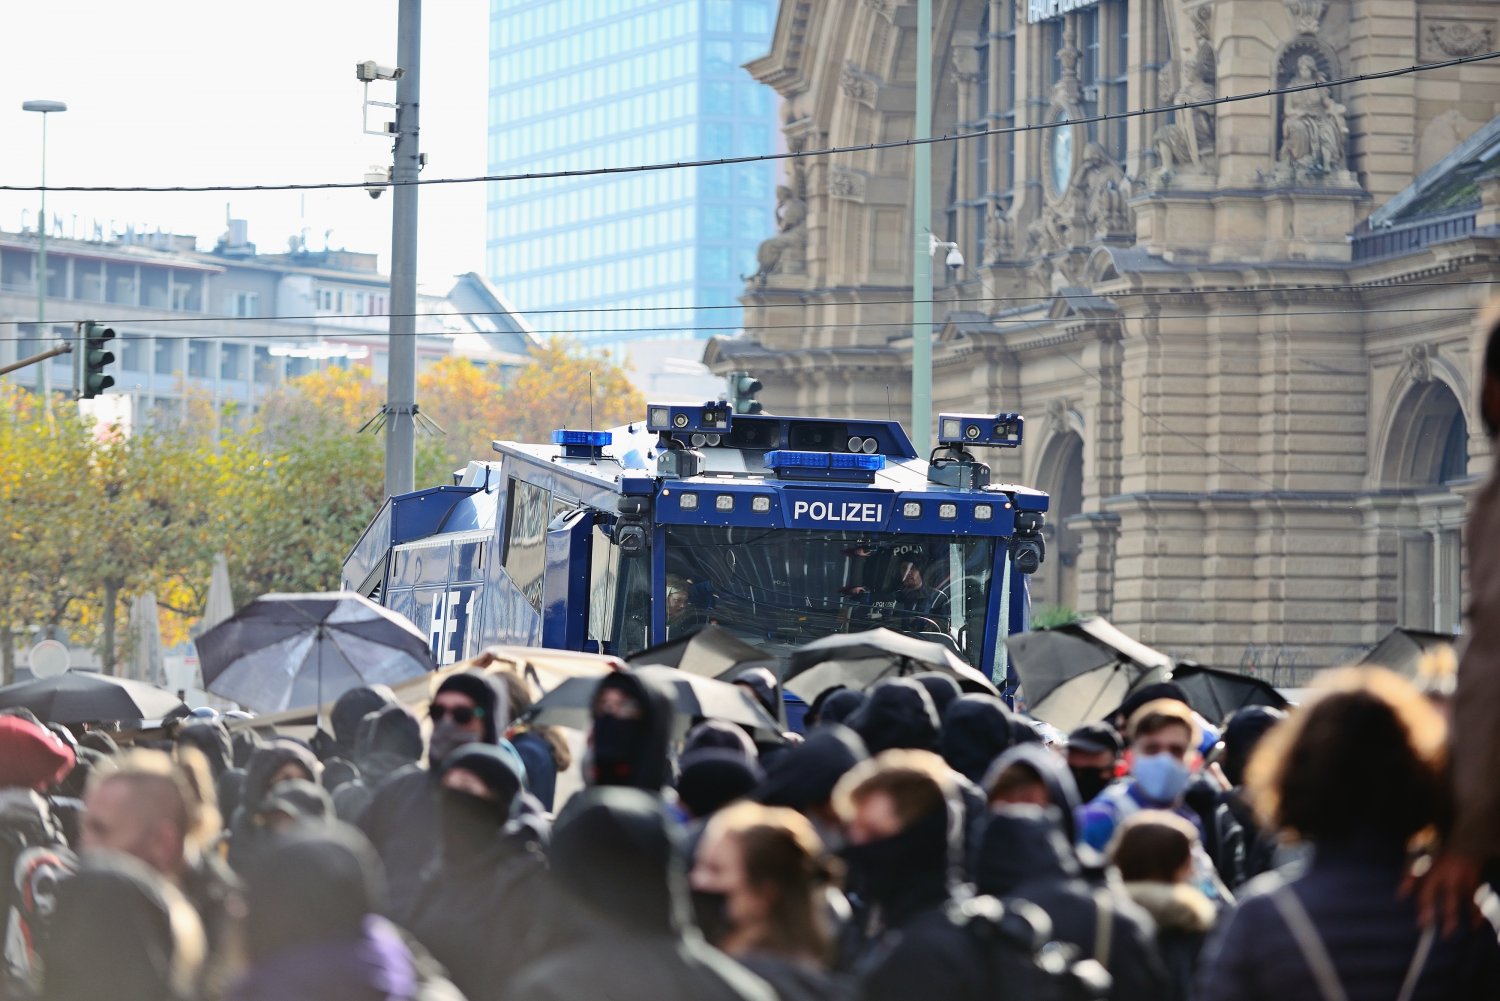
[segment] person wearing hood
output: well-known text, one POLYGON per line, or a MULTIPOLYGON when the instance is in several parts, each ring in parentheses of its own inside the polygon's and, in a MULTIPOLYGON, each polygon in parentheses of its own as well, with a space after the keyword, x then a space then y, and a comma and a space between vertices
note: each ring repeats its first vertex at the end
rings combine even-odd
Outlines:
POLYGON ((333 732, 331 740, 319 730, 319 735, 324 738, 321 757, 325 762, 336 757, 352 764, 356 762, 356 744, 359 725, 368 714, 379 711, 398 702, 388 685, 378 684, 370 686, 359 686, 344 692, 336 701, 329 714, 330 724, 333 732))
POLYGON ((42 951, 46 973, 41 994, 42 1001, 191 1001, 198 996, 199 980, 205 955, 204 933, 195 911, 174 888, 140 860, 125 855, 98 853, 75 875, 57 884, 55 910, 42 951))
POLYGON ((1052 939, 1075 946, 1081 955, 1097 960, 1111 975, 1110 1001, 1157 1001, 1168 986, 1167 973, 1153 941, 1154 928, 1148 915, 1112 885, 1091 885, 1084 880, 1073 850, 1061 826, 1061 813, 1051 806, 1006 805, 993 814, 985 830, 975 868, 976 890, 999 898, 1024 900, 1039 906, 1052 921, 1052 939))
POLYGON ((408 942, 397 928, 381 917, 383 890, 380 862, 367 842, 355 830, 339 825, 325 831, 292 833, 274 838, 246 876, 249 969, 231 991, 229 1001, 463 1001, 462 996, 428 955, 408 942))
MULTIPOLYGON (((1159 809, 1178 814, 1202 831, 1200 814, 1185 802, 1193 774, 1202 762, 1197 750, 1201 738, 1195 718, 1185 703, 1172 699, 1159 699, 1142 704, 1132 715, 1128 731, 1130 774, 1111 785, 1077 812, 1080 840, 1094 850, 1103 853, 1121 822, 1143 809, 1159 809)), ((1194 854, 1195 863, 1194 884, 1215 902, 1232 902, 1232 898, 1207 851, 1200 845, 1194 854)))
POLYGON ((846 724, 849 717, 855 713, 867 700, 866 693, 838 685, 822 690, 815 698, 804 719, 805 732, 810 736, 811 732, 818 727, 833 724, 846 724))
POLYGON ((1277 837, 1261 828, 1244 788, 1245 771, 1255 748, 1272 728, 1287 718, 1285 712, 1268 706, 1252 706, 1237 711, 1227 720, 1222 739, 1223 755, 1219 765, 1232 787, 1221 795, 1221 802, 1244 832, 1245 848, 1243 874, 1246 881, 1273 869, 1283 853, 1277 837))
POLYGON ((262 800, 255 819, 263 829, 280 834, 295 828, 327 828, 336 819, 331 798, 323 785, 305 780, 293 778, 278 782, 262 800))
POLYGON ((227 860, 236 871, 242 874, 266 836, 259 822, 259 815, 264 801, 274 786, 289 779, 299 779, 316 783, 321 773, 321 764, 308 746, 289 737, 278 737, 255 751, 250 760, 238 808, 229 825, 229 846, 227 860))
POLYGON ((910 679, 923 687, 928 693, 933 703, 938 719, 943 722, 951 705, 964 694, 959 684, 951 675, 933 671, 911 674, 910 679))
POLYGON ((1060 756, 1038 743, 1023 743, 1009 749, 992 763, 983 780, 982 787, 991 810, 1021 804, 1056 808, 1062 831, 1070 845, 1079 841, 1075 815, 1081 804, 1077 788, 1070 771, 1060 756))
POLYGON ((931 697, 923 686, 908 678, 895 678, 882 681, 869 690, 868 700, 845 722, 860 735, 871 755, 877 755, 886 750, 896 748, 931 750, 936 747, 939 733, 939 717, 931 697))
POLYGON ((766 711, 774 719, 779 720, 781 716, 779 703, 778 684, 776 677, 767 667, 751 667, 738 672, 731 680, 733 684, 746 690, 766 711))
POLYGON ((1129 818, 1122 824, 1110 846, 1109 860, 1123 882, 1123 889, 1155 922, 1156 945, 1168 972, 1169 986, 1161 995, 1164 1001, 1190 1001, 1201 949, 1219 917, 1219 908, 1190 883, 1193 845, 1198 839, 1197 830, 1178 816, 1162 811, 1145 811, 1129 818))
POLYGON ((466 744, 449 754, 442 765, 440 800, 442 844, 436 869, 431 872, 420 893, 408 928, 445 967, 468 1001, 490 1001, 504 996, 513 978, 528 960, 549 950, 555 944, 557 921, 552 911, 543 848, 546 833, 530 818, 516 813, 528 779, 520 756, 507 740, 495 744, 466 744))
POLYGON ((601 677, 591 700, 591 726, 584 768, 586 782, 590 785, 628 786, 657 793, 669 783, 670 774, 669 750, 674 710, 674 695, 653 681, 649 681, 630 671, 616 671, 601 677))
POLYGON ((393 774, 420 761, 424 747, 420 724, 404 705, 394 704, 366 715, 359 725, 355 743, 354 760, 360 776, 334 790, 333 801, 338 819, 350 823, 357 823, 378 789, 393 774))
POLYGON ((432 698, 428 712, 434 726, 429 739, 427 769, 413 764, 391 776, 378 788, 358 824, 384 863, 389 881, 389 917, 403 926, 410 922, 425 875, 437 862, 442 843, 441 775, 446 758, 460 747, 470 743, 497 744, 510 717, 506 692, 491 676, 475 672, 454 673, 443 680, 432 698))
POLYGON ((189 719, 176 731, 175 740, 176 746, 191 746, 202 754, 209 767, 212 777, 216 784, 224 773, 234 767, 233 744, 228 730, 219 719, 189 719))
POLYGON ((987 997, 992 986, 991 966, 976 948, 979 941, 949 918, 949 909, 959 900, 962 847, 961 813, 952 771, 934 752, 920 750, 892 749, 860 764, 843 776, 834 792, 834 805, 844 824, 847 843, 840 854, 847 865, 849 889, 860 898, 867 943, 853 967, 866 1001, 909 1001, 914 998, 965 999, 987 997))
POLYGON ((836 944, 825 901, 827 890, 836 881, 840 866, 825 850, 807 818, 787 808, 741 803, 722 810, 710 820, 698 846, 690 879, 699 925, 708 940, 771 984, 781 1001, 845 1001, 853 997, 854 984, 830 973, 836 944))
POLYGON ((754 757, 748 757, 739 751, 712 747, 705 747, 683 753, 679 760, 678 774, 675 786, 680 804, 694 823, 704 821, 726 806, 750 794, 764 779, 764 773, 754 757))
POLYGON ((973 783, 980 784, 992 763, 1013 744, 1011 712, 998 698, 982 694, 966 694, 952 700, 943 716, 940 749, 944 760, 957 772, 973 783))
POLYGON ((836 848, 843 843, 841 822, 832 804, 833 791, 841 778, 869 755, 863 741, 856 732, 841 724, 829 722, 814 728, 802 744, 791 747, 767 766, 765 779, 752 794, 753 799, 765 805, 788 807, 806 816, 812 823, 820 839, 825 845, 836 848))
POLYGON ((678 830, 658 796, 639 789, 596 785, 572 797, 555 825, 549 850, 553 881, 574 929, 558 948, 524 968, 504 996, 509 1001, 576 1001, 581 998, 608 998, 612 1001, 775 1001, 774 991, 762 980, 705 942, 691 923, 684 855, 678 830))

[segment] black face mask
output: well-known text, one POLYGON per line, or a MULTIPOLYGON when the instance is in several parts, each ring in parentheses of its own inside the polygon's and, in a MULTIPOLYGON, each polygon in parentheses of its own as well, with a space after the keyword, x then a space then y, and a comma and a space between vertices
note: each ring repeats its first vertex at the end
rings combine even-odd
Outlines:
POLYGON ((445 858, 456 861, 470 857, 494 844, 509 817, 509 804, 485 799, 444 787, 440 797, 441 825, 445 858))
POLYGON ((870 902, 878 904, 890 902, 917 883, 943 878, 948 866, 947 821, 946 810, 937 810, 917 820, 905 829, 890 837, 857 845, 847 844, 839 853, 849 867, 851 885, 870 902))
POLYGON ((609 715, 603 715, 594 719, 591 738, 593 762, 596 774, 596 783, 602 785, 627 785, 631 783, 646 737, 646 722, 642 719, 624 719, 609 715))
POLYGON ((729 916, 727 895, 721 892, 693 890, 691 894, 693 910, 696 923, 705 938, 711 945, 719 946, 734 928, 729 916))
POLYGON ((1081 798, 1084 803, 1091 801, 1113 781, 1113 773, 1093 768, 1074 767, 1070 766, 1069 770, 1073 776, 1081 798))

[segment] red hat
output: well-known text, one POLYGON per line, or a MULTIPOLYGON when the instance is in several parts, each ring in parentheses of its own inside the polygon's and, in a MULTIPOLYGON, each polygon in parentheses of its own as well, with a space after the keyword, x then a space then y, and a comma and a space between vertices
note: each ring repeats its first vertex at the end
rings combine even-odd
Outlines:
POLYGON ((62 779, 73 769, 76 760, 73 750, 39 725, 16 716, 0 716, 0 788, 8 787, 39 788, 62 779))

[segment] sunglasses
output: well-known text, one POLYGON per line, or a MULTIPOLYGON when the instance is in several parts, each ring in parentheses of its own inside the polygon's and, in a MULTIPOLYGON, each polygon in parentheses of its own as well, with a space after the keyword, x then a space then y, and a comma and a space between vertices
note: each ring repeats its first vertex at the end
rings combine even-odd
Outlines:
POLYGON ((454 723, 460 726, 467 725, 476 718, 483 718, 484 714, 482 708, 461 706, 451 708, 441 704, 431 704, 428 714, 434 723, 439 723, 446 717, 451 717, 454 723))

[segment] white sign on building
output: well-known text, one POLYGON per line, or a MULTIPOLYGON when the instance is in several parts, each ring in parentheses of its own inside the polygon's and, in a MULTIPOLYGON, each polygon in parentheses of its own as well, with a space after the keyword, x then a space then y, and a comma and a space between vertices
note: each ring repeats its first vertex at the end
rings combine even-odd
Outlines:
POLYGON ((1027 19, 1030 24, 1055 19, 1074 11, 1096 5, 1100 0, 1027 0, 1027 19))

